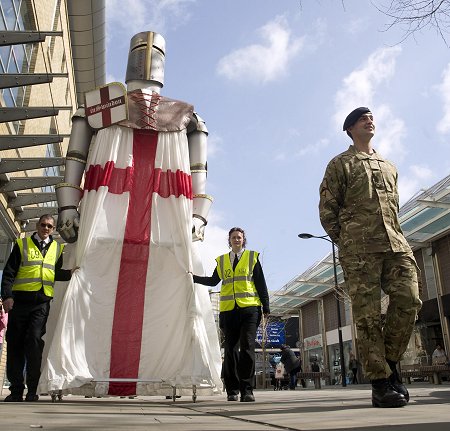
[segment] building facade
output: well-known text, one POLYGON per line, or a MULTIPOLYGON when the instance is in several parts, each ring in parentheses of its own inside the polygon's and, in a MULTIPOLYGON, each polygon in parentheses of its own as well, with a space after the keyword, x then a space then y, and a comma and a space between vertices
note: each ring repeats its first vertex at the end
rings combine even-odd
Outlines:
MULTIPOLYGON (((71 118, 77 107, 84 102, 84 92, 105 83, 105 0, 0 0, 0 228, 0 273, 4 266, 15 240, 34 231, 36 222, 41 215, 49 213, 57 217, 57 207, 54 185, 62 181, 71 125, 71 118)), ((1 357, 0 382, 4 380, 5 348, 1 357)))

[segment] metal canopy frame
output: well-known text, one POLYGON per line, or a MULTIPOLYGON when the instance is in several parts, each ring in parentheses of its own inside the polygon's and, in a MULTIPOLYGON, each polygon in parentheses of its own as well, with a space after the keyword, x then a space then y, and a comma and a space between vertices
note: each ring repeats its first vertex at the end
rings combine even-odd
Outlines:
POLYGON ((58 31, 17 31, 0 31, 0 46, 16 45, 23 44, 31 43, 44 42, 47 36, 62 36, 64 32, 58 31))
POLYGON ((50 107, 4 107, 0 108, 0 122, 4 123, 14 121, 31 119, 54 116, 58 115, 60 110, 72 110, 72 106, 50 107))
POLYGON ((0 89, 19 87, 29 85, 35 85, 53 82, 53 78, 58 77, 62 77, 67 78, 69 73, 28 73, 16 74, 18 73, 10 74, 1 74, 0 89))
POLYGON ((14 208, 17 210, 21 209, 23 206, 41 203, 51 202, 56 201, 56 192, 41 192, 39 193, 18 193, 17 196, 9 200, 8 205, 9 208, 14 208))
POLYGON ((62 166, 65 162, 65 158, 61 157, 42 157, 44 158, 38 157, 40 158, 16 158, 0 159, 0 174, 38 169, 56 166, 62 166))
POLYGON ((63 176, 36 176, 34 177, 13 177, 9 179, 2 181, 0 178, 0 193, 12 193, 16 191, 23 190, 41 188, 53 186, 61 182, 63 182, 64 178, 63 176))
MULTIPOLYGON (((35 229, 35 223, 43 213, 57 214, 56 197, 53 186, 63 181, 64 157, 10 157, 0 152, 0 193, 4 194, 7 201, 7 207, 14 211, 14 220, 9 220, 12 227, 16 221, 23 233, 35 229), (33 176, 33 170, 39 169, 44 173, 44 168, 59 167, 60 175, 54 176, 33 176)), ((69 21, 70 45, 75 82, 76 106, 83 102, 83 93, 104 84, 106 79, 106 55, 105 0, 91 0, 87 2, 76 0, 68 0, 66 9, 69 21)), ((9 134, 0 136, 0 151, 11 150, 20 156, 19 149, 51 144, 58 145, 71 135, 65 134, 40 134, 18 135, 9 134)), ((74 111, 74 106, 26 106, 22 107, 0 107, 0 123, 9 123, 58 115, 61 110, 74 111)), ((69 79, 69 73, 5 73, 0 76, 0 89, 4 89, 52 83, 57 78, 69 79)), ((43 43, 49 37, 63 37, 63 31, 0 31, 0 46, 43 43)), ((56 156, 60 155, 60 151, 56 151, 56 156)), ((6 207, 1 210, 6 214, 6 207)))
POLYGON ((16 149, 58 143, 62 142, 64 138, 71 136, 69 134, 47 135, 42 134, 38 135, 0 135, 0 150, 16 149))

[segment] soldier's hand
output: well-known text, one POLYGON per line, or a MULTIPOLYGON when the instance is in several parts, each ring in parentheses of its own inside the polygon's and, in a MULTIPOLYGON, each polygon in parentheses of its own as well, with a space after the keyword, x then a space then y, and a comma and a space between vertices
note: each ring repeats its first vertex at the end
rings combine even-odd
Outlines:
POLYGON ((79 214, 77 210, 73 209, 66 209, 61 212, 58 217, 58 231, 63 239, 68 243, 72 243, 76 242, 78 237, 79 219, 79 214))

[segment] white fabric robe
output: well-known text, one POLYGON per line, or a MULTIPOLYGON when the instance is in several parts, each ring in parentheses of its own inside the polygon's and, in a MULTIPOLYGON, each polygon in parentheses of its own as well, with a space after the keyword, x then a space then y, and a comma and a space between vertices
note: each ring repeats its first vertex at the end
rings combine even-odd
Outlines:
MULTIPOLYGON (((114 126, 100 130, 91 146, 86 170, 97 168, 104 178, 100 181, 86 178, 85 192, 81 203, 79 236, 76 247, 76 264, 81 268, 74 273, 66 291, 43 366, 39 387, 40 394, 56 391, 94 396, 105 395, 171 395, 174 386, 179 394, 190 395, 195 384, 197 395, 220 393, 222 383, 220 377, 221 360, 217 333, 207 289, 203 286, 194 285, 189 271, 202 272, 196 245, 191 242, 192 210, 192 199, 182 194, 177 196, 172 192, 166 197, 161 197, 161 190, 150 193, 151 198, 145 203, 145 196, 135 196, 130 205, 130 192, 127 188, 111 193, 109 189, 121 187, 113 184, 114 173, 105 181, 105 169, 113 167, 121 179, 130 184, 129 177, 141 188, 140 180, 135 174, 139 160, 133 152, 136 129, 114 126), (147 247, 149 256, 144 269, 129 264, 126 253, 122 258, 127 225, 130 230, 150 221, 148 245, 139 245, 131 260, 141 255, 142 247, 147 247), (130 220, 129 208, 145 205, 152 215, 130 220), (134 280, 144 281, 141 299, 134 298, 135 286, 134 280), (141 336, 136 336, 139 317, 142 315, 141 336), (120 270, 122 279, 121 292, 118 292, 120 270)), ((161 185, 166 180, 166 186, 178 175, 182 183, 190 174, 188 144, 185 129, 177 132, 158 132, 154 166, 161 176, 161 185)), ((128 250, 135 250, 132 237, 127 242, 128 250)))

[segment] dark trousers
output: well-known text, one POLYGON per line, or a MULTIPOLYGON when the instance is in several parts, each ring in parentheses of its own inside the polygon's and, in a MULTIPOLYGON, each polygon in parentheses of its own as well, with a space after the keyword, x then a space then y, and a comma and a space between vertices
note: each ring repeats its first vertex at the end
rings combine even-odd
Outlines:
POLYGON ((261 319, 261 311, 259 307, 247 307, 243 308, 236 308, 233 310, 220 313, 220 326, 224 334, 224 351, 223 376, 226 390, 228 395, 242 395, 251 394, 255 385, 255 346, 256 332, 261 319))
POLYGON ((19 395, 23 394, 24 388, 24 369, 26 364, 26 382, 29 393, 35 394, 36 392, 39 380, 44 342, 42 338, 46 331, 46 324, 50 307, 50 302, 40 303, 40 304, 15 301, 13 308, 9 313, 8 327, 6 332, 7 350, 7 375, 8 379, 11 384, 10 389, 11 393, 19 395))
POLYGON ((289 372, 290 379, 290 383, 289 385, 290 389, 294 390, 296 388, 297 384, 297 373, 301 372, 301 368, 300 366, 295 368, 289 372))

